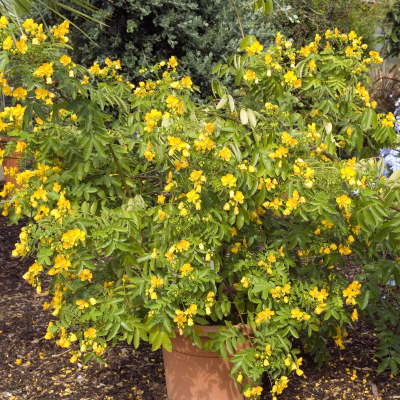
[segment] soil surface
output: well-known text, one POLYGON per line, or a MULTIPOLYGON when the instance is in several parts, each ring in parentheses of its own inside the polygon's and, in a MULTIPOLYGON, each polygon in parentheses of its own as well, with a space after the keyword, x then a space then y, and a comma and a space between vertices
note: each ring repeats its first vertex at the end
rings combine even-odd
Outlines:
MULTIPOLYGON (((53 400, 62 398, 68 400, 105 400, 109 399, 122 400, 128 399, 161 400, 167 399, 167 395, 161 351, 152 352, 150 346, 143 342, 137 351, 131 346, 121 343, 109 351, 106 357, 107 367, 91 362, 87 365, 71 364, 69 352, 56 346, 53 340, 48 341, 43 338, 49 321, 56 319, 49 312, 43 310, 43 303, 50 300, 46 293, 39 295, 22 277, 34 260, 12 259, 11 253, 15 246, 22 225, 8 227, 6 218, 0 216, 0 399, 24 399, 53 400)), ((331 348, 332 358, 329 366, 323 366, 319 371, 310 357, 303 355, 304 376, 291 375, 288 387, 278 399, 283 400, 379 399, 384 400, 400 398, 400 376, 393 377, 389 371, 377 375, 375 371, 380 360, 373 357, 375 347, 378 342, 371 327, 362 322, 347 328, 348 337, 344 339, 345 350, 338 349, 332 341, 331 348)), ((268 380, 265 376, 263 400, 270 400, 268 380)))

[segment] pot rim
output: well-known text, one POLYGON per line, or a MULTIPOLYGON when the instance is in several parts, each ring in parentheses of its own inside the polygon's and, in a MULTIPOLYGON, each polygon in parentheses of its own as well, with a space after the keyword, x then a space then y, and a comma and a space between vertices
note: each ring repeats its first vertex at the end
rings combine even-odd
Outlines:
MULTIPOLYGON (((194 325, 194 328, 200 337, 204 337, 209 338, 208 333, 214 333, 214 332, 218 333, 219 331, 216 325, 194 325)), ((247 332, 251 335, 253 332, 252 328, 247 324, 245 324, 246 329, 244 329, 243 325, 239 324, 241 325, 234 325, 235 328, 242 330, 245 335, 246 335, 246 330, 247 328, 247 332)), ((178 334, 179 334, 179 329, 175 327, 172 327, 173 331, 178 334)))

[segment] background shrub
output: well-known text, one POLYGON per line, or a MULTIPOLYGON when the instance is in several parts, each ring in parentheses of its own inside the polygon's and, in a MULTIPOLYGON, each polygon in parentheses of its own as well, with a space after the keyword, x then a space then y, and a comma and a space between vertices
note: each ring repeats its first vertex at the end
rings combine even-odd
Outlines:
POLYGON ((347 32, 354 30, 358 35, 363 37, 363 42, 373 48, 377 40, 375 34, 378 28, 380 20, 383 18, 388 7, 386 0, 378 4, 361 0, 338 0, 333 2, 326 0, 313 0, 309 1, 299 0, 289 0, 285 3, 293 8, 293 13, 288 16, 286 12, 277 10, 274 16, 273 23, 274 27, 287 37, 293 39, 295 45, 303 46, 314 40, 315 32, 320 32, 330 29, 338 28, 342 32, 347 32))
MULTIPOLYGON (((173 2, 161 0, 141 0, 137 1, 123 0, 112 2, 104 0, 94 0, 93 5, 106 12, 108 19, 96 14, 91 15, 97 19, 102 20, 109 26, 101 26, 70 12, 61 11, 63 15, 77 25, 88 37, 77 29, 72 29, 69 36, 71 44, 74 48, 72 56, 86 67, 96 62, 103 61, 107 58, 120 59, 126 80, 135 80, 143 76, 138 73, 140 67, 153 65, 158 61, 174 55, 179 59, 183 74, 191 76, 195 84, 201 87, 202 98, 210 94, 209 75, 216 62, 226 62, 229 56, 236 51, 241 39, 239 27, 235 11, 229 1, 217 0, 178 0, 173 2)), ((266 44, 274 35, 276 28, 271 27, 270 16, 252 12, 250 7, 241 8, 249 2, 243 0, 237 0, 236 4, 239 9, 245 34, 252 34, 266 44)), ((32 12, 34 19, 40 19, 41 14, 50 26, 58 23, 58 17, 49 10, 32 12)), ((61 0, 66 4, 68 0, 61 0)))

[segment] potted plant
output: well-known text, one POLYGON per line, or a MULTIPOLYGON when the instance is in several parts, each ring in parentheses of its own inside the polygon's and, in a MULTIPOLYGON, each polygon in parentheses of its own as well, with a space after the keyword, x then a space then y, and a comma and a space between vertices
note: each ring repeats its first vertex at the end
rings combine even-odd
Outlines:
MULTIPOLYGON (((344 325, 357 320, 359 310, 371 314, 384 306, 370 281, 385 283, 392 276, 399 281, 398 245, 398 173, 386 180, 381 177, 382 166, 373 159, 381 147, 389 147, 395 139, 392 114, 377 116, 364 85, 368 64, 382 62, 377 53, 368 51, 355 33, 327 32, 299 51, 278 34, 275 45, 266 50, 252 35, 245 38, 228 64, 216 66, 213 73, 232 76, 232 85, 227 88, 217 79, 211 80, 215 98, 204 106, 191 102, 190 94, 196 87, 188 76, 179 77, 175 56, 141 72, 144 79, 136 85, 122 81, 120 62, 106 59, 105 65, 94 64, 89 70, 77 65, 62 51, 68 35, 68 22, 52 28, 52 38, 45 38, 41 27, 29 19, 22 25, 29 36, 14 44, 11 38, 12 28, 3 27, 2 40, 13 69, 2 63, 4 80, 14 73, 21 77, 19 96, 24 108, 23 123, 9 134, 28 144, 23 156, 36 158, 32 168, 17 175, 21 188, 7 187, 1 195, 13 194, 1 204, 13 224, 25 215, 30 218, 13 253, 14 257, 36 256, 36 260, 24 277, 40 292, 43 275, 53 276, 49 290, 55 297, 47 305, 58 318, 57 324, 50 324, 46 336, 64 348, 71 348, 71 362, 95 360, 105 365, 102 354, 120 339, 137 347, 142 339, 168 352, 190 348, 201 358, 211 350, 230 366, 236 394, 231 384, 220 390, 229 398, 256 398, 261 394, 261 374, 269 374, 273 398, 286 388, 290 373, 302 374, 300 351, 292 342, 297 338, 320 365, 329 357, 328 338, 343 346, 344 325), (350 255, 364 271, 351 283, 339 271, 350 255)), ((181 394, 167 375, 170 400, 183 398, 208 399, 204 390, 181 394)), ((182 381, 196 374, 196 363, 183 367, 166 358, 168 374, 177 367, 182 381)), ((223 387, 222 374, 198 375, 207 384, 223 387)), ((379 368, 393 367, 399 358, 386 357, 379 368)), ((386 324, 382 337, 399 340, 386 324)))

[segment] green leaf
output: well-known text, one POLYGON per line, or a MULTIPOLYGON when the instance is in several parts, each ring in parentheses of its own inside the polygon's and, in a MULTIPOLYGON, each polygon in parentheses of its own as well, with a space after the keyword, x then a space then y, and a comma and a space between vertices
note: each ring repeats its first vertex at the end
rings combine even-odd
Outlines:
POLYGON ((249 124, 248 123, 248 115, 245 109, 241 109, 240 112, 240 119, 243 125, 249 124))
POLYGON ((389 364, 393 375, 396 376, 398 373, 398 367, 396 361, 392 358, 390 358, 389 364))
POLYGON ((172 344, 170 339, 167 333, 168 332, 163 331, 161 334, 161 342, 163 346, 168 352, 172 352, 172 344))
POLYGON ((361 127, 367 130, 371 128, 376 128, 377 124, 377 116, 375 111, 371 108, 370 108, 368 109, 367 109, 363 112, 361 117, 360 122, 361 127))
POLYGON ((240 230, 243 227, 244 223, 244 215, 242 210, 240 208, 239 213, 237 216, 236 224, 238 229, 240 230))
POLYGON ((390 358, 391 357, 388 357, 384 359, 379 365, 377 369, 377 373, 381 373, 389 366, 390 358))
POLYGON ((82 358, 82 363, 85 364, 93 357, 94 353, 88 353, 88 355, 87 353, 83 359, 82 358))
POLYGON ((4 58, 3 56, 0 62, 0 71, 4 71, 4 69, 9 62, 9 59, 7 55, 6 54, 4 58))
POLYGON ((94 353, 91 354, 93 354, 93 358, 98 362, 104 365, 108 364, 106 362, 106 361, 101 358, 101 357, 94 353))
POLYGON ((239 46, 239 50, 242 51, 246 49, 246 48, 250 46, 255 42, 257 41, 256 37, 253 35, 247 35, 241 42, 239 46))
POLYGON ((107 341, 111 340, 112 339, 116 336, 119 331, 120 327, 120 323, 118 322, 117 322, 113 325, 113 327, 110 332, 109 336, 107 337, 107 341))
POLYGON ((361 299, 359 303, 359 306, 361 310, 365 309, 367 307, 369 299, 370 293, 369 289, 368 291, 367 289, 363 294, 361 299))
POLYGON ((33 104, 33 109, 40 119, 45 122, 47 117, 46 115, 40 106, 36 103, 33 104))
POLYGON ((227 102, 228 101, 228 97, 225 93, 219 102, 216 107, 217 110, 222 108, 227 102))

